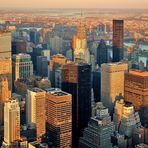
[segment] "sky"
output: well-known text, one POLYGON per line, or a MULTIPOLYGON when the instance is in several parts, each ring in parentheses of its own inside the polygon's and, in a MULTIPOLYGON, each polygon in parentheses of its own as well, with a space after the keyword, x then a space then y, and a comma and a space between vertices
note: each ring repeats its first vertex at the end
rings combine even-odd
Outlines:
POLYGON ((12 7, 17 8, 15 7, 23 8, 27 7, 32 8, 138 8, 143 9, 148 8, 148 0, 0 0, 0 7, 12 7))

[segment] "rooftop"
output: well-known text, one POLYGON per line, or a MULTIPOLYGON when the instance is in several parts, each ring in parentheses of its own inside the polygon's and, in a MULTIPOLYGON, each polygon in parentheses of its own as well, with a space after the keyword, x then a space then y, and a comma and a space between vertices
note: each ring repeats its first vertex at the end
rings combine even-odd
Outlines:
POLYGON ((126 63, 120 62, 115 62, 113 63, 105 63, 106 65, 111 66, 122 65, 126 63))
POLYGON ((50 89, 46 90, 48 94, 49 92, 51 95, 58 96, 65 96, 69 94, 63 91, 58 88, 48 88, 50 89))
POLYGON ((140 76, 145 77, 147 76, 148 78, 148 71, 136 70, 132 69, 134 70, 129 70, 129 74, 140 76))
POLYGON ((33 88, 29 88, 30 91, 35 92, 43 92, 43 90, 39 88, 35 87, 33 88))

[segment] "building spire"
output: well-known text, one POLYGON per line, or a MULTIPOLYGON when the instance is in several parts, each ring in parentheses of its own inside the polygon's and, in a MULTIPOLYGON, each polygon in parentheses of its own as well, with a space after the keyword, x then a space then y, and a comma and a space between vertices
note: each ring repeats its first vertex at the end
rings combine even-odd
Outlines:
POLYGON ((85 27, 84 26, 82 22, 82 17, 83 15, 82 10, 81 8, 81 13, 80 24, 77 29, 77 37, 80 39, 85 39, 86 37, 85 27))

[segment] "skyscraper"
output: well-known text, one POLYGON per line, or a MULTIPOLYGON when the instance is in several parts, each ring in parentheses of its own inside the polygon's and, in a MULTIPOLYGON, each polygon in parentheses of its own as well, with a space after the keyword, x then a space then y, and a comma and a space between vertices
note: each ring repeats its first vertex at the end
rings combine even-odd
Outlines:
POLYGON ((50 63, 49 67, 50 65, 50 80, 53 88, 54 86, 55 88, 55 72, 59 67, 63 67, 61 66, 70 62, 66 57, 65 57, 61 54, 56 54, 58 55, 54 55, 51 60, 50 63))
POLYGON ((134 105, 135 109, 139 111, 141 107, 146 106, 144 107, 148 107, 148 99, 147 101, 148 97, 148 72, 144 71, 136 70, 131 70, 125 74, 125 88, 124 86, 125 94, 125 100, 132 103, 134 105))
POLYGON ((2 103, 9 101, 9 99, 11 96, 11 91, 9 90, 8 81, 6 77, 1 77, 0 84, 0 88, 1 92, 0 97, 0 102, 4 102, 2 103))
POLYGON ((93 73, 93 84, 94 96, 94 100, 95 102, 99 102, 101 98, 101 71, 99 67, 98 68, 98 65, 93 73))
POLYGON ((120 63, 120 62, 118 63, 114 63, 102 64, 101 67, 101 100, 103 103, 105 107, 109 108, 110 113, 113 113, 113 109, 116 98, 117 99, 124 96, 124 74, 128 69, 128 65, 124 63, 120 63))
POLYGON ((4 123, 4 103, 5 103, 10 100, 9 99, 11 96, 11 91, 9 91, 8 85, 8 81, 6 77, 1 77, 0 84, 0 88, 1 92, 0 97, 0 125, 3 125, 4 123))
POLYGON ((37 75, 41 76, 42 77, 48 77, 48 61, 46 56, 37 56, 37 75))
POLYGON ((8 81, 9 91, 12 91, 12 65, 11 58, 0 58, 0 77, 3 78, 7 78, 8 81))
POLYGON ((4 58, 3 59, 7 58, 11 58, 11 34, 12 33, 8 32, 3 33, 5 32, 0 32, 0 58, 4 58))
POLYGON ((79 137, 82 136, 82 132, 87 125, 89 120, 90 120, 91 114, 91 65, 87 64, 79 64, 74 63, 70 64, 67 64, 63 66, 62 73, 62 90, 72 94, 72 126, 73 146, 76 147, 77 147, 79 137))
POLYGON ((12 59, 13 61, 13 79, 16 80, 20 78, 27 78, 33 75, 33 65, 31 60, 31 56, 28 54, 24 54, 20 53, 22 54, 13 55, 12 59))
POLYGON ((120 134, 123 134, 131 138, 133 131, 134 128, 140 128, 141 126, 140 118, 138 112, 135 112, 134 107, 131 103, 127 102, 126 102, 122 99, 118 100, 117 100, 115 104, 115 110, 113 118, 113 120, 116 126, 116 130, 119 131, 120 134))
POLYGON ((50 139, 53 143, 55 147, 60 148, 72 147, 72 98, 71 94, 69 94, 60 90, 61 89, 54 89, 52 88, 48 90, 46 96, 46 106, 47 124, 47 132, 49 135, 50 139))
POLYGON ((113 62, 118 62, 122 60, 123 59, 123 55, 124 51, 123 52, 124 48, 123 50, 124 47, 123 47, 124 31, 124 21, 122 20, 113 20, 113 62))
POLYGON ((75 39, 73 37, 73 42, 72 44, 74 48, 74 57, 75 61, 80 61, 78 60, 88 63, 90 62, 90 53, 87 47, 87 40, 85 32, 85 29, 82 23, 81 22, 78 28, 77 35, 75 39))
POLYGON ((45 91, 41 90, 43 89, 36 88, 32 88, 27 90, 26 108, 26 115, 27 125, 33 128, 36 128, 37 140, 38 141, 40 141, 42 137, 45 133, 45 118, 46 120, 45 115, 45 91))
POLYGON ((102 38, 99 44, 97 49, 97 53, 96 64, 99 64, 97 65, 101 66, 101 64, 109 62, 108 61, 108 52, 106 44, 104 40, 102 38))
POLYGON ((3 144, 6 146, 11 146, 11 145, 15 140, 19 140, 20 138, 20 111, 19 102, 18 102, 15 100, 10 100, 9 102, 5 103, 4 110, 4 140, 3 144))
POLYGON ((138 112, 136 112, 134 111, 134 107, 131 103, 127 102, 123 102, 125 101, 122 99, 121 100, 117 100, 116 102, 115 109, 114 118, 114 122, 116 125, 116 129, 120 132, 118 133, 123 134, 128 137, 131 138, 133 133, 133 129, 138 128, 142 127, 141 126, 140 118, 138 112))
POLYGON ((98 103, 97 105, 96 112, 96 116, 92 117, 91 118, 88 124, 88 127, 84 129, 83 135, 84 136, 80 138, 79 148, 112 148, 111 139, 111 135, 114 131, 115 127, 114 128, 114 124, 111 120, 111 116, 109 114, 108 109, 104 107, 102 103, 98 103))

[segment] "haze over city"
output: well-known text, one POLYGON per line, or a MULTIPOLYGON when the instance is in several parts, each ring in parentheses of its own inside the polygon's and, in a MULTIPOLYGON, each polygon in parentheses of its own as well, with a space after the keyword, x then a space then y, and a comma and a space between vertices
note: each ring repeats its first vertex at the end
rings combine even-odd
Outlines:
POLYGON ((137 8, 144 9, 148 8, 148 1, 146 0, 102 0, 104 1, 100 0, 10 0, 0 0, 0 5, 1 9, 3 7, 20 8, 23 8, 27 7, 30 8, 131 8, 129 9, 137 8))

